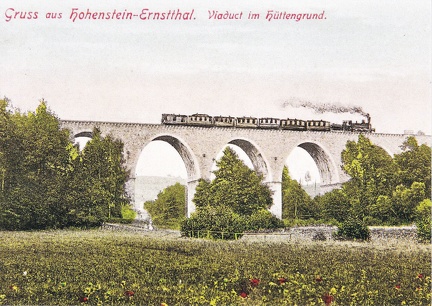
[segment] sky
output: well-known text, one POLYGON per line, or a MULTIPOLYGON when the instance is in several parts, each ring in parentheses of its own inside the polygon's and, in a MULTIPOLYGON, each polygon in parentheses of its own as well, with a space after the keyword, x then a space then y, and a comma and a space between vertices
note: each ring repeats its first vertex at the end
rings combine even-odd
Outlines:
POLYGON ((308 102, 314 105, 356 106, 370 114, 377 133, 402 133, 406 130, 431 132, 431 4, 429 0, 362 0, 296 0, 288 1, 214 0, 150 1, 127 0, 83 1, 1 0, 0 7, 0 96, 7 96, 22 111, 34 110, 42 97, 61 119, 151 123, 160 123, 161 113, 202 114, 219 115, 319 119, 340 122, 345 119, 360 120, 364 118, 358 114, 316 113, 310 109, 287 106, 287 101, 308 102), (131 12, 137 16, 130 20, 71 20, 71 13, 74 8, 79 12, 131 12), (141 20, 139 16, 144 8, 149 12, 165 12, 179 9, 183 12, 194 10, 193 20, 141 20), (324 19, 306 20, 266 20, 268 10, 296 14, 320 14, 324 19), (219 13, 243 14, 240 20, 208 19, 213 10, 219 13), (256 20, 247 20, 250 11, 261 16, 256 20), (48 13, 55 13, 56 19, 46 18, 48 13))

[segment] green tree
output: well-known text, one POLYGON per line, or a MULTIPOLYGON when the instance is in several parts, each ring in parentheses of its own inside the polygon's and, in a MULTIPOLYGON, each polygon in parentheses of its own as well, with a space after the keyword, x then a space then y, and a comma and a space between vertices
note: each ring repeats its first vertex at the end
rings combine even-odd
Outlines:
POLYGON ((370 205, 369 210, 369 215, 375 220, 377 220, 376 223, 381 224, 383 223, 388 224, 397 224, 398 216, 395 210, 392 197, 385 195, 380 195, 377 199, 375 204, 370 205))
POLYGON ((207 206, 201 207, 187 219, 184 220, 181 225, 181 232, 183 236, 198 238, 202 238, 223 239, 227 240, 240 238, 246 227, 246 218, 236 213, 229 207, 222 205, 220 206, 207 206))
POLYGON ((336 189, 319 196, 316 196, 313 200, 314 204, 317 208, 319 212, 319 218, 327 221, 331 221, 335 220, 339 222, 345 221, 350 216, 351 212, 351 205, 349 200, 341 189, 336 189))
POLYGON ((282 177, 282 217, 285 219, 308 219, 316 217, 316 212, 313 205, 310 197, 297 181, 292 179, 291 178, 287 167, 284 167, 282 177))
POLYGON ((121 215, 121 206, 129 204, 124 188, 127 175, 122 165, 122 143, 108 136, 103 138, 97 130, 93 141, 80 153, 71 141, 68 130, 60 128, 60 123, 57 117, 49 110, 45 101, 41 101, 35 112, 21 113, 17 111, 11 111, 7 100, 0 100, 0 109, 0 226, 4 229, 30 229, 61 228, 67 226, 88 226, 101 224, 111 213, 121 215))
POLYGON ((70 218, 69 222, 81 226, 92 226, 99 225, 103 222, 112 217, 121 217, 122 206, 129 205, 129 200, 125 192, 125 185, 128 175, 123 164, 123 143, 119 140, 115 140, 109 135, 103 138, 99 129, 95 128, 93 131, 93 136, 80 153, 79 157, 74 159, 73 170, 71 176, 71 188, 68 198, 69 209, 68 214, 70 218))
POLYGON ((343 170, 352 178, 343 185, 343 192, 350 200, 353 216, 361 219, 368 215, 370 206, 376 204, 377 200, 379 196, 392 196, 392 192, 396 184, 395 172, 397 168, 391 156, 382 148, 373 144, 368 138, 361 134, 358 138, 358 142, 352 141, 348 141, 345 148, 342 153, 343 170))
POLYGON ((9 116, 11 123, 15 128, 15 132, 7 131, 11 135, 14 152, 5 153, 10 160, 6 162, 7 166, 4 177, 4 188, 7 194, 7 202, 2 214, 6 218, 10 218, 17 228, 36 228, 57 227, 61 224, 57 217, 64 212, 62 200, 67 183, 65 179, 68 171, 69 155, 67 148, 69 141, 69 131, 60 128, 59 120, 48 110, 46 102, 42 100, 36 111, 23 114, 16 112, 9 116))
POLYGON ((415 210, 419 203, 425 199, 425 183, 414 182, 409 189, 403 185, 399 185, 393 193, 392 202, 393 209, 395 212, 397 218, 397 222, 404 223, 410 223, 414 221, 415 215, 415 210))
POLYGON ((419 145, 415 137, 410 135, 404 142, 401 147, 404 151, 401 153, 394 156, 395 162, 399 169, 398 174, 398 182, 408 188, 415 182, 420 182, 425 184, 425 194, 429 199, 431 195, 431 148, 425 144, 419 145))
POLYGON ((166 188, 158 194, 157 199, 153 201, 148 201, 144 203, 144 208, 148 211, 151 216, 153 224, 160 227, 166 227, 176 229, 178 229, 181 223, 185 216, 185 186, 179 183, 173 185, 166 188))
POLYGON ((278 221, 270 212, 266 211, 272 204, 272 194, 269 188, 262 182, 263 177, 247 167, 238 157, 236 153, 228 147, 224 151, 221 159, 217 162, 218 170, 214 171, 215 178, 212 182, 200 180, 193 200, 196 205, 196 212, 192 214, 190 218, 183 221, 181 225, 182 234, 187 236, 194 237, 206 235, 207 238, 226 239, 235 239, 240 237, 242 232, 248 230, 256 230, 270 227, 275 228, 283 226, 282 222, 278 221))
POLYGON ((415 215, 417 230, 418 238, 420 241, 430 243, 431 241, 431 212, 432 202, 430 199, 426 199, 419 203, 415 210, 415 215))
POLYGON ((23 152, 22 147, 23 143, 22 139, 18 138, 18 132, 16 124, 12 119, 13 113, 10 108, 9 100, 6 98, 1 100, 0 101, 0 180, 0 228, 19 228, 20 226, 19 222, 20 214, 15 207, 14 203, 10 201, 11 195, 16 187, 20 175, 21 163, 23 159, 23 152))
POLYGON ((195 193, 194 200, 196 207, 213 206, 223 206, 230 207, 234 212, 240 215, 250 215, 254 212, 262 208, 268 209, 272 204, 272 194, 269 188, 262 182, 263 177, 247 167, 239 158, 235 152, 228 147, 224 150, 224 154, 220 160, 216 162, 218 170, 214 171, 215 179, 209 183, 204 180, 200 180, 195 193))

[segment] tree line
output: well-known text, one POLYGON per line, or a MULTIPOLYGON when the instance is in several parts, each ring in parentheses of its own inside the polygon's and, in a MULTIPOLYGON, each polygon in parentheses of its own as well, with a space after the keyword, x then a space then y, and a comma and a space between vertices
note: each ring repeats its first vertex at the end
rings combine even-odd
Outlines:
MULTIPOLYGON (((431 182, 431 148, 425 144, 419 145, 415 137, 409 136, 401 145, 402 152, 391 157, 385 150, 374 144, 365 136, 360 134, 357 141, 348 141, 341 155, 343 170, 350 176, 350 180, 343 184, 341 188, 318 196, 312 199, 296 180, 291 179, 288 168, 284 168, 282 176, 282 214, 284 225, 329 224, 338 225, 349 220, 354 220, 366 225, 402 225, 417 222, 418 227, 423 227, 426 234, 430 232, 431 182)), ((170 228, 181 227, 185 233, 194 230, 230 231, 258 230, 282 225, 274 221, 267 210, 272 204, 271 191, 263 181, 263 177, 247 167, 231 148, 226 148, 221 159, 216 162, 218 170, 214 171, 215 179, 211 181, 200 180, 193 200, 196 206, 196 213, 186 220, 183 213, 185 205, 184 186, 169 187, 159 194, 157 201, 146 202, 145 207, 156 221, 156 225, 164 226, 164 219, 170 219, 170 228)))
POLYGON ((357 141, 348 141, 341 155, 343 169, 351 178, 339 188, 311 199, 301 188, 297 182, 290 179, 284 171, 283 181, 283 218, 293 220, 319 220, 329 223, 341 222, 350 218, 360 219, 368 225, 397 225, 410 224, 418 220, 420 207, 427 206, 431 204, 431 148, 425 144, 419 145, 414 136, 409 136, 401 145, 402 152, 391 157, 385 150, 374 144, 365 136, 360 134, 357 141))
MULTIPOLYGON (((48 108, 46 102, 42 101, 34 112, 22 113, 18 110, 12 109, 7 98, 0 101, 0 229, 32 229, 61 228, 72 226, 86 227, 97 226, 109 219, 120 217, 130 211, 130 200, 125 193, 125 184, 128 176, 123 159, 123 143, 109 135, 103 137, 97 128, 93 130, 93 136, 82 151, 73 142, 69 131, 61 128, 59 120, 48 108)), ((317 223, 337 224, 349 219, 360 220, 368 225, 398 225, 416 222, 427 230, 430 226, 431 186, 431 148, 425 144, 419 145, 415 137, 410 136, 401 144, 402 152, 391 157, 384 149, 375 145, 361 133, 356 141, 348 141, 341 155, 343 170, 350 176, 350 180, 337 189, 312 199, 295 180, 291 179, 287 167, 282 172, 282 200, 284 225, 317 223)), ((243 163, 232 149, 226 148, 222 157, 217 163, 214 181, 200 180, 193 200, 196 206, 196 213, 188 219, 184 219, 185 203, 184 187, 178 184, 167 189, 160 193, 157 200, 145 204, 156 225, 181 228, 185 231, 198 228, 215 230, 229 228, 234 232, 284 226, 267 210, 272 204, 272 194, 262 177, 243 163)))
POLYGON ((16 230, 98 226, 111 217, 121 217, 122 211, 127 211, 130 203, 124 188, 128 176, 123 163, 123 143, 110 136, 103 137, 97 128, 93 130, 93 137, 80 152, 78 145, 74 144, 69 131, 60 127, 60 121, 48 108, 46 102, 42 100, 35 111, 24 113, 12 108, 7 98, 0 101, 0 229, 16 230))

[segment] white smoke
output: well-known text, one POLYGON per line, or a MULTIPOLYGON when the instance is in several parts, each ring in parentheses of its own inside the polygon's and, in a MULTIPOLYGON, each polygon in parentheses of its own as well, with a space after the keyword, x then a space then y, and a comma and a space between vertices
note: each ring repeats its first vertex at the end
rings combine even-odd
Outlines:
POLYGON ((283 103, 282 104, 282 108, 290 107, 299 108, 308 108, 314 110, 315 113, 322 114, 327 112, 339 114, 342 113, 359 114, 367 118, 368 114, 359 106, 345 106, 340 104, 334 103, 313 103, 309 101, 303 100, 296 98, 291 98, 283 103))

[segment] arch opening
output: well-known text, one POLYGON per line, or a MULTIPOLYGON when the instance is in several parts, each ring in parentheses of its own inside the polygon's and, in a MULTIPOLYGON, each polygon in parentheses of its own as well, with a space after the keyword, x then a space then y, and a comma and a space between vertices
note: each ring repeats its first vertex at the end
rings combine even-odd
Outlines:
POLYGON ((243 149, 236 145, 232 144, 226 144, 217 155, 213 162, 211 169, 211 171, 210 180, 214 180, 215 176, 213 172, 218 169, 216 162, 220 160, 221 159, 223 155, 223 151, 228 147, 232 149, 244 163, 247 166, 251 169, 254 170, 254 166, 251 160, 247 154, 243 149))
POLYGON ((304 149, 299 146, 294 148, 286 159, 285 164, 288 168, 291 178, 303 185, 307 185, 313 183, 321 183, 321 177, 317 165, 315 161, 309 153, 304 149))
POLYGON ((268 171, 267 163, 264 158, 257 146, 251 143, 250 141, 242 139, 234 139, 227 143, 230 145, 234 145, 241 149, 246 155, 249 159, 252 165, 254 170, 259 174, 263 175, 266 181, 271 181, 269 170, 268 171))
POLYGON ((333 189, 339 184, 339 175, 337 167, 333 160, 331 155, 319 144, 310 142, 299 143, 295 149, 293 149, 287 159, 287 165, 290 171, 290 176, 292 172, 290 168, 290 164, 292 169, 300 169, 300 174, 297 172, 291 177, 295 179, 300 176, 302 178, 302 182, 298 181, 304 186, 308 184, 304 184, 305 177, 307 172, 310 176, 310 181, 314 187, 314 190, 309 190, 308 193, 312 196, 324 193, 333 189), (292 159, 292 155, 299 157, 293 160, 292 159), (314 184, 316 180, 317 185, 314 184), (319 186, 317 186, 319 181, 319 186), (293 163, 295 163, 293 167, 293 163))
POLYGON ((288 169, 290 178, 297 181, 308 194, 312 197, 316 196, 320 193, 321 177, 318 167, 315 160, 311 156, 308 151, 299 146, 293 149, 285 161, 285 165, 288 169))
POLYGON ((74 144, 77 144, 79 148, 80 151, 82 151, 86 145, 93 137, 93 133, 89 131, 84 131, 74 135, 73 138, 74 144))
POLYGON ((185 186, 185 205, 184 209, 185 215, 189 215, 192 208, 190 198, 194 191, 194 186, 190 183, 194 178, 198 176, 197 164, 194 159, 190 149, 180 140, 175 137, 168 135, 162 135, 154 138, 144 146, 138 158, 135 168, 135 188, 134 197, 135 207, 141 214, 142 219, 151 218, 144 209, 144 203, 147 201, 152 201, 156 199, 159 193, 168 187, 179 183, 185 186))

